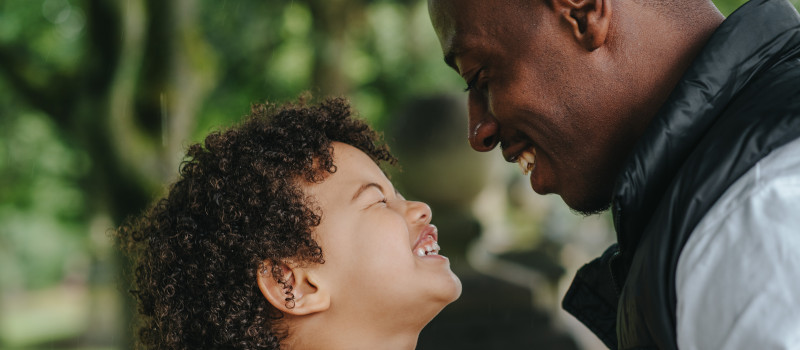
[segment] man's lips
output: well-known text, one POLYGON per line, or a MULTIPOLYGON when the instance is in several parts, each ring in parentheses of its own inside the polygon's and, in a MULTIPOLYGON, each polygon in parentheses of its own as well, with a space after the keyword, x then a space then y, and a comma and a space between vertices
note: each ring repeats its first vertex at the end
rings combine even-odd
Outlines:
POLYGON ((536 162, 536 147, 528 143, 519 143, 509 147, 503 147, 503 155, 506 161, 513 163, 517 163, 520 167, 524 175, 528 175, 535 168, 536 162))
POLYGON ((531 143, 525 142, 520 142, 510 145, 506 145, 506 143, 502 143, 501 146, 503 156, 506 161, 512 163, 516 163, 520 154, 525 150, 533 147, 531 143))

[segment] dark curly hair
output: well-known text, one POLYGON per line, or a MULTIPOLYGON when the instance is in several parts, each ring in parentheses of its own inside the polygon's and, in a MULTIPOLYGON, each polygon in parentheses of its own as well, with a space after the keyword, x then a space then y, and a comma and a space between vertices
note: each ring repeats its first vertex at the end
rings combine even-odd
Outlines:
POLYGON ((302 101, 281 106, 258 104, 251 107, 251 114, 240 124, 228 130, 210 133, 202 144, 191 145, 181 166, 179 180, 170 186, 167 196, 158 200, 139 217, 130 219, 115 231, 121 248, 133 263, 133 294, 138 302, 138 349, 198 349, 221 348, 252 349, 279 349, 281 341, 287 336, 285 327, 281 323, 282 314, 263 297, 257 285, 257 276, 266 261, 272 263, 274 278, 283 284, 277 265, 288 260, 303 263, 324 263, 323 251, 311 235, 312 228, 320 224, 321 215, 301 188, 303 181, 318 182, 337 170, 332 159, 332 141, 350 144, 366 153, 378 164, 396 162, 379 136, 363 122, 353 117, 347 99, 333 98, 312 106, 302 101))

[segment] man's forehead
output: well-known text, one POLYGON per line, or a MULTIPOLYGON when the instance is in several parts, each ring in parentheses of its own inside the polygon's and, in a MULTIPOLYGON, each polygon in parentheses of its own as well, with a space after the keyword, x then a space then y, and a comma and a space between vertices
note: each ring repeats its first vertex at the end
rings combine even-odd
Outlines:
POLYGON ((446 0, 428 0, 428 9, 432 24, 440 43, 442 51, 446 54, 452 50, 456 31, 456 17, 453 10, 453 5, 452 1, 446 0))
POLYGON ((515 23, 524 17, 519 6, 516 1, 509 1, 497 2, 481 0, 428 0, 429 11, 433 25, 439 39, 445 62, 456 70, 455 59, 476 48, 482 48, 489 49, 496 44, 494 40, 510 34, 508 31, 515 31, 526 25, 515 23))
POLYGON ((444 55, 445 62, 450 66, 457 70, 454 60, 454 58, 461 55, 470 45, 470 41, 475 39, 476 34, 484 30, 485 21, 482 17, 482 12, 478 11, 481 6, 480 1, 464 0, 429 0, 428 3, 432 23, 440 42, 441 48, 444 55))

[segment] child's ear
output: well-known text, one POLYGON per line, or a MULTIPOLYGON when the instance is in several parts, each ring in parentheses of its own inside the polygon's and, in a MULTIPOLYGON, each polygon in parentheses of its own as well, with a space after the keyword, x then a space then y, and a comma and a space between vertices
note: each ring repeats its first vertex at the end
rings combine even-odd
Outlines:
POLYGON ((268 302, 283 313, 299 316, 325 311, 330 307, 330 296, 326 288, 321 286, 317 278, 309 269, 290 263, 281 263, 277 266, 266 260, 262 265, 257 277, 259 289, 268 302), (276 280, 273 270, 280 272, 280 280, 276 280))

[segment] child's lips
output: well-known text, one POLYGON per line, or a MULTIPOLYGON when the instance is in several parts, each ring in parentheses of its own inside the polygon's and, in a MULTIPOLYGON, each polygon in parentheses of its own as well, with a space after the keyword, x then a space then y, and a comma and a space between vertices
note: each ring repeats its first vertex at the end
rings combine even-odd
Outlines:
POLYGON ((422 230, 417 240, 412 249, 412 252, 417 256, 421 257, 429 255, 438 255, 440 248, 438 244, 438 229, 433 225, 429 224, 422 230))

